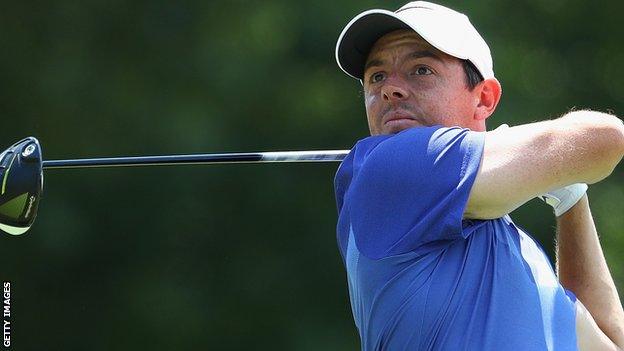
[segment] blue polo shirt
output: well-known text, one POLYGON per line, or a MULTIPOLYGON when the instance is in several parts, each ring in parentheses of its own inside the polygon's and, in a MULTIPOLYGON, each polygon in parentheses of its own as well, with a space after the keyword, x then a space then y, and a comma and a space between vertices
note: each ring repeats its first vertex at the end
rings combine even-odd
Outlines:
POLYGON ((339 213, 337 236, 340 252, 346 268, 352 312, 361 340, 361 350, 514 350, 577 350, 575 324, 575 297, 559 284, 547 257, 539 245, 507 216, 493 220, 472 220, 463 218, 463 213, 481 161, 485 134, 462 129, 436 126, 407 129, 395 135, 373 136, 359 141, 339 167, 335 180, 335 191, 339 213))

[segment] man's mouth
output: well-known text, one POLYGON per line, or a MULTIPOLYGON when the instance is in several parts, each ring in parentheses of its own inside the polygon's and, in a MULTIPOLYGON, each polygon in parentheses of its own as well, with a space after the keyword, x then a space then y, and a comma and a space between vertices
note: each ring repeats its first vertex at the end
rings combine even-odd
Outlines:
POLYGON ((408 113, 404 111, 393 111, 388 113, 384 116, 384 117, 382 121, 384 126, 385 125, 396 124, 414 121, 417 119, 408 113))

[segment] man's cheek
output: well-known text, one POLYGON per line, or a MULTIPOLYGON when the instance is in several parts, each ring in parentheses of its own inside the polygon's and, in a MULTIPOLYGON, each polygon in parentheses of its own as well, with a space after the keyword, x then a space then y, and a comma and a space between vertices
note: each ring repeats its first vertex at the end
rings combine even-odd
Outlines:
POLYGON ((378 95, 373 94, 369 94, 365 92, 364 98, 366 107, 369 108, 373 106, 378 101, 377 96, 378 95))

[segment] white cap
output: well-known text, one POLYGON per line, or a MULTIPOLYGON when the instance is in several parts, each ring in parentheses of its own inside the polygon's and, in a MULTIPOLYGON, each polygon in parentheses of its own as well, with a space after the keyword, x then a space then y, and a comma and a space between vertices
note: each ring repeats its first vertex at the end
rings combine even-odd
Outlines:
POLYGON ((357 79, 363 79, 365 62, 374 43, 384 35, 397 29, 411 29, 418 33, 421 37, 434 47, 447 54, 463 60, 469 60, 477 69, 485 79, 494 78, 492 57, 488 45, 470 22, 467 16, 443 6, 423 1, 415 1, 405 5, 395 12, 379 9, 369 10, 361 13, 351 20, 342 31, 336 46, 336 59, 341 69, 350 76, 357 79))

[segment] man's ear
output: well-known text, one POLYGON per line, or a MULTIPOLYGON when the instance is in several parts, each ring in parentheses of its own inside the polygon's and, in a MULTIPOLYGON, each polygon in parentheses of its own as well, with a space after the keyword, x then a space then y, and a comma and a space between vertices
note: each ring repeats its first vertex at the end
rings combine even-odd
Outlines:
POLYGON ((477 120, 484 120, 493 114, 500 100, 502 93, 502 87, 496 78, 491 78, 485 80, 477 85, 474 89, 475 96, 477 100, 477 105, 475 106, 474 119, 477 120))

